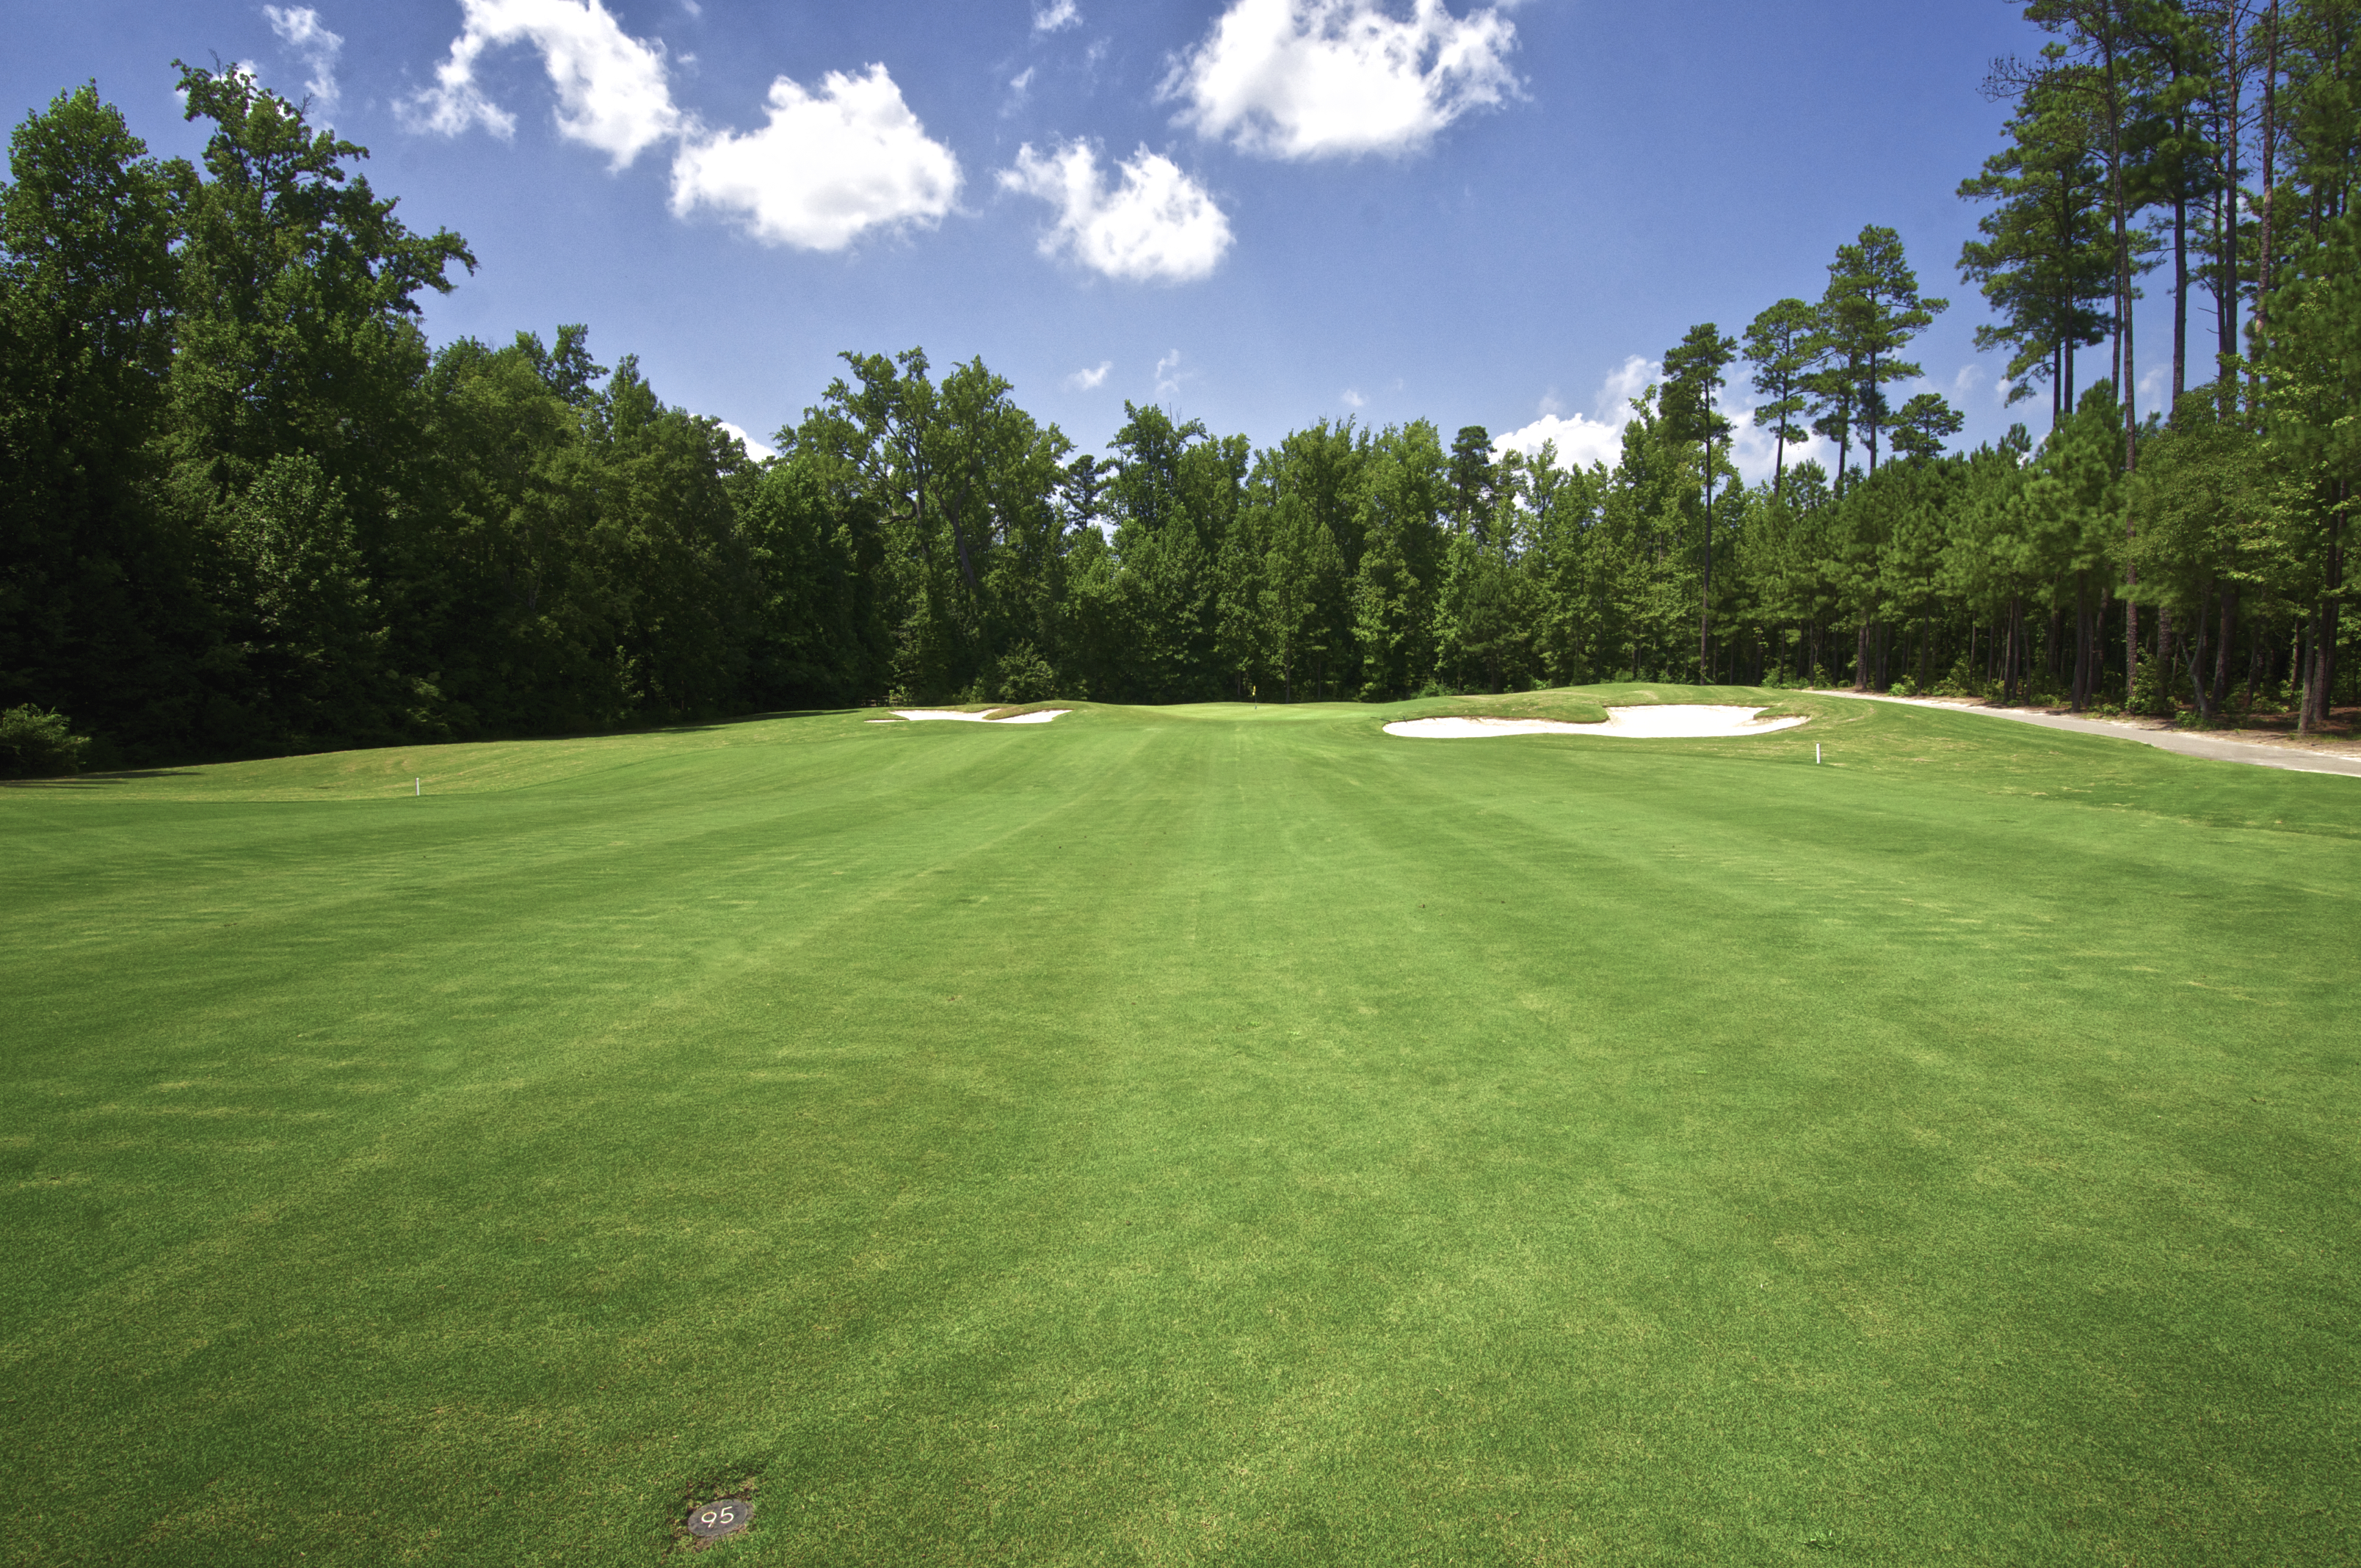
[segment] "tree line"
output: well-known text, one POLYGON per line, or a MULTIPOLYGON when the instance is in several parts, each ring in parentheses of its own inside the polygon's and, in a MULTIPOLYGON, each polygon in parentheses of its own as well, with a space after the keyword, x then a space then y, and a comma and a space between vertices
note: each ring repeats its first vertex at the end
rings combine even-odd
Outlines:
POLYGON ((1836 249, 1817 294, 1775 301, 1734 336, 1702 323, 1668 348, 1609 466, 1499 450, 1484 428, 1322 421, 1266 447, 1137 405, 1104 454, 1079 453, 979 359, 939 370, 922 352, 858 354, 761 463, 716 422, 664 404, 630 356, 599 366, 584 326, 432 347, 418 325, 420 302, 476 265, 459 236, 411 231, 358 171, 364 156, 237 70, 180 69, 189 115, 210 127, 201 160, 156 159, 90 85, 63 93, 16 129, 0 230, 0 767, 68 766, 87 733, 95 761, 125 763, 667 723, 729 713, 888 701, 1360 699, 1633 678, 1959 691, 2194 715, 2293 701, 2305 725, 2323 723, 2340 686, 2345 539, 2361 442, 2361 233, 2348 203, 2357 148, 2353 43, 2361 1, 2042 0, 2026 11, 2049 36, 2036 57, 1993 62, 1983 85, 2006 112, 2001 148, 1960 190, 1983 212, 1957 265, 1993 311, 1979 345, 2006 349, 2011 399, 2048 401, 2046 430, 1949 453, 1961 417, 1924 383, 1909 345, 1938 313, 1894 231, 1872 225, 1836 249), (2170 397, 2140 411, 2134 302, 2162 276, 2171 302, 2170 397), (1743 484, 1731 457, 1736 407, 1775 444, 1771 477, 1743 484), (1835 469, 1788 451, 1817 433, 1835 469))

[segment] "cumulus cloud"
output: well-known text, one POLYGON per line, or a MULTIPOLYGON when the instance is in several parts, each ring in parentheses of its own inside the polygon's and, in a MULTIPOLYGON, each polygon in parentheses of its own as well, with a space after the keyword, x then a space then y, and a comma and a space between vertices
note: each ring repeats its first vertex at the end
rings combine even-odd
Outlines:
MULTIPOLYGON (((1721 411, 1731 419, 1733 427, 1728 456, 1749 484, 1768 480, 1773 477, 1780 450, 1772 430, 1755 424, 1750 410, 1724 405, 1721 411)), ((1784 465, 1791 472, 1800 462, 1816 460, 1832 476, 1838 464, 1834 444, 1814 434, 1802 443, 1789 441, 1784 447, 1784 465)))
POLYGON ((311 70, 312 75, 305 84, 305 92, 320 109, 334 111, 341 93, 334 71, 344 39, 323 24, 316 10, 308 6, 281 7, 268 4, 261 8, 275 33, 311 70))
POLYGON ((538 49, 558 95, 561 133, 608 153, 618 170, 655 142, 676 140, 670 207, 680 217, 706 205, 733 215, 760 241, 824 251, 838 250, 872 227, 938 220, 952 205, 961 176, 949 148, 928 137, 881 63, 857 75, 829 71, 815 95, 786 77, 774 79, 767 97, 768 125, 750 134, 710 130, 673 101, 663 43, 629 38, 598 0, 463 0, 464 24, 432 86, 401 105, 412 128, 457 135, 478 125, 504 138, 513 135, 515 116, 485 95, 477 67, 488 50, 521 42, 538 49))
POLYGON ((1341 395, 1341 400, 1346 406, 1357 410, 1366 406, 1368 400, 1357 389, 1346 388, 1341 395))
POLYGON ((775 449, 757 440, 742 428, 730 421, 716 421, 721 429, 738 442, 752 460, 758 462, 767 461, 778 455, 775 449))
POLYGON ((768 96, 769 124, 752 134, 690 132, 673 169, 672 211, 681 216, 705 204, 737 216, 750 234, 763 242, 825 251, 840 249, 867 229, 883 225, 936 222, 951 207, 961 176, 950 148, 929 138, 882 64, 872 64, 862 75, 828 72, 815 95, 785 76, 774 81, 768 96))
POLYGON ((1082 17, 1075 0, 1050 0, 1046 4, 1038 5, 1033 12, 1032 24, 1034 31, 1038 34, 1051 33, 1080 25, 1082 17))
POLYGON ((1595 462, 1612 467, 1620 458, 1622 431, 1632 416, 1629 402, 1659 378, 1661 363, 1634 354, 1603 380, 1591 414, 1563 415, 1555 391, 1544 398, 1538 417, 1529 424, 1495 438, 1495 453, 1514 450, 1531 456, 1545 443, 1554 443, 1559 466, 1586 470, 1595 462))
POLYGON ((1181 373, 1180 368, 1182 357, 1180 350, 1174 348, 1156 362, 1154 372, 1154 392, 1156 396, 1177 395, 1180 389, 1181 373))
MULTIPOLYGON (((1624 429, 1633 418, 1632 400, 1662 377, 1662 363, 1635 354, 1603 379, 1590 414, 1559 412, 1554 393, 1543 399, 1540 416, 1526 425, 1495 438, 1496 454, 1514 450, 1531 456, 1545 443, 1554 443, 1558 466, 1584 469, 1598 462, 1612 469, 1620 459, 1624 429)), ((1755 425, 1749 407, 1724 400, 1717 406, 1732 423, 1729 457, 1747 483, 1771 478, 1779 455, 1772 432, 1755 425)), ((1789 469, 1805 459, 1816 459, 1833 470, 1835 454, 1832 445, 1816 435, 1803 444, 1789 442, 1784 457, 1789 469)))
POLYGON ((1094 367, 1077 370, 1066 378, 1066 385, 1071 389, 1083 390, 1096 389, 1104 383, 1112 368, 1112 360, 1105 360, 1094 367))
POLYGON ((1514 25, 1488 6, 1455 18, 1439 0, 1415 0, 1408 19, 1395 19, 1374 0, 1235 0, 1194 50, 1178 62, 1159 91, 1160 96, 1184 103, 1177 122, 1258 155, 1290 159, 1414 151, 1470 109, 1497 105, 1520 89, 1506 59, 1515 44, 1514 25))
POLYGON ((513 134, 514 115, 487 97, 478 80, 478 62, 492 49, 522 42, 538 50, 558 95, 560 132, 609 154, 614 170, 626 167, 653 143, 677 139, 670 204, 677 216, 707 205, 735 215, 754 236, 766 243, 836 251, 873 226, 938 220, 953 203, 961 176, 950 149, 928 137, 881 63, 858 75, 829 72, 816 95, 785 76, 774 81, 768 95, 768 125, 750 134, 708 130, 672 99, 664 44, 629 38, 598 0, 463 0, 464 24, 434 83, 403 106, 413 127, 456 136, 478 125, 504 138, 513 134))
POLYGON ((1227 219, 1207 192, 1168 159, 1143 147, 1116 169, 1121 181, 1112 191, 1100 170, 1094 148, 1079 140, 1044 155, 1027 144, 1020 147, 1015 167, 999 174, 1002 187, 1038 197, 1058 209, 1057 218, 1039 244, 1043 255, 1071 254, 1081 263, 1107 276, 1137 280, 1182 281, 1203 278, 1213 270, 1233 240, 1227 219))
POLYGON ((684 120, 670 93, 663 43, 629 38, 598 0, 462 0, 464 27, 436 74, 435 85, 418 93, 403 107, 413 126, 456 136, 478 125, 503 139, 513 135, 514 116, 485 95, 477 80, 478 64, 488 51, 519 42, 538 49, 559 100, 557 124, 564 136, 608 153, 613 169, 627 167, 646 147, 679 134, 684 120))
POLYGON ((1537 453, 1544 444, 1554 444, 1557 466, 1585 471, 1597 462, 1613 467, 1620 458, 1623 422, 1597 421, 1577 412, 1570 418, 1547 414, 1521 428, 1498 436, 1493 444, 1496 455, 1513 450, 1530 457, 1537 453))

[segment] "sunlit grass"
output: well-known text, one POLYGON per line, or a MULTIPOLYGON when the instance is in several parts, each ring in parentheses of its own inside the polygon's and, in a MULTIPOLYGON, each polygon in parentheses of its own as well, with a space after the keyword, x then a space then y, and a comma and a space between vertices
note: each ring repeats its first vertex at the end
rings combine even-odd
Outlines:
POLYGON ((2340 1563, 2355 1558, 2356 1090, 2350 1001, 2361 781, 2235 767, 1962 715, 1728 688, 1613 687, 1389 706, 1092 707, 1045 725, 876 724, 853 712, 639 736, 360 752, 0 790, 7 1094, 0 1113, 6 1561, 108 1563, 653 1562, 691 1489, 752 1486, 756 1526, 717 1563, 2340 1563), (1813 723, 1746 740, 1391 739, 1386 719, 1447 711, 1565 716, 1647 699, 1760 702, 1813 723))

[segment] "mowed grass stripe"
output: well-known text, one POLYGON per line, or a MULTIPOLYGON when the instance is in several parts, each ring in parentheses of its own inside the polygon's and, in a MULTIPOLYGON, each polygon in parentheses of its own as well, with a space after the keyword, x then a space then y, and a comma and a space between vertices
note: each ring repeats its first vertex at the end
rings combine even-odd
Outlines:
POLYGON ((1026 732, 815 718, 643 744, 649 766, 502 763, 530 785, 410 804, 5 802, 49 858, 12 871, 12 971, 43 999, 10 1054, 11 1096, 12 1232, 42 1264, 1 1292, 16 1495, 8 1549, 35 1562, 123 1556, 75 1525, 77 1487, 135 1481, 146 1503, 133 1561, 649 1561, 680 1486, 759 1475, 758 1532, 728 1549, 744 1562, 1363 1562, 1971 1560, 2341 1561, 2337 1455, 2352 1452, 2352 1058, 2334 1024, 2353 857, 2348 782, 2218 768, 2071 737, 1978 736, 1955 717, 1821 704, 1850 760, 1815 771, 1805 742, 1394 741, 1367 709, 1090 711, 1026 732), (196 909, 265 913, 262 932, 210 937, 196 909))

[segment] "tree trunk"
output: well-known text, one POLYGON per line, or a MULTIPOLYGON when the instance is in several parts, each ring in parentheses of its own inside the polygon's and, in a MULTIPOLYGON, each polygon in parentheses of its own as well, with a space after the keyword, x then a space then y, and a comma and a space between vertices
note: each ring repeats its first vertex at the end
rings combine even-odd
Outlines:
POLYGON ((2252 712, 2264 659, 2268 639, 2268 627, 2258 624, 2250 635, 2249 663, 2242 707, 2242 717, 2252 712))
MULTIPOLYGON (((2272 0, 2268 14, 2262 138, 2263 200, 2256 300, 2252 314, 2257 340, 2256 364, 2259 366, 2263 338, 2267 331, 2267 294, 2275 276, 2273 262, 2273 230, 2276 122, 2276 82, 2279 40, 2279 3, 2272 0)), ((2260 404, 2259 368, 2250 370, 2250 403, 2260 404)))
POLYGON ((2012 595, 2010 604, 2013 649, 2013 701, 2025 700, 2029 688, 2030 653, 2030 638, 2022 595, 2012 595))
MULTIPOLYGON (((2097 608, 2092 632, 2093 641, 2093 697, 2103 685, 2108 652, 2106 620, 2112 596, 2110 585, 2103 576, 2097 586, 2097 608)), ((2125 695, 2128 701, 2128 685, 2125 695)))
MULTIPOLYGON (((2106 84, 2107 154, 2115 254, 2114 304, 2117 372, 2114 389, 2124 410, 2124 444, 2125 473, 2136 468, 2136 422, 2131 267, 2128 243, 2130 209, 2124 181, 2122 132, 2122 90, 2112 37, 2102 45, 2106 84)), ((2136 603, 2127 592, 2125 598, 2126 705, 2136 686, 2138 630, 2136 603)), ((2136 584, 2136 568, 2127 556, 2134 532, 2130 511, 2126 507, 2126 588, 2136 584)))
POLYGON ((2188 666, 2193 703, 2202 720, 2211 721, 2213 706, 2203 668, 2203 659, 2206 649, 2207 620, 2205 612, 2213 584, 2210 579, 2201 587, 2197 609, 2191 622, 2192 630, 2189 641, 2190 652, 2188 666))
POLYGON ((2309 695, 2303 688, 2306 644, 2305 636, 2308 627, 2305 615, 2300 610, 2290 620, 2288 635, 2290 645, 2284 684, 2295 689, 2298 696, 2298 727, 2301 733, 2303 727, 2305 699, 2309 695))
POLYGON ((2004 609, 1999 642, 1999 666, 2000 699, 2004 704, 2014 701, 2015 683, 2014 674, 2015 601, 2013 595, 2004 609))
MULTIPOLYGON (((1710 603, 1713 559, 1712 549, 1712 472, 1710 465, 1711 441, 1705 443, 1706 459, 1704 520, 1704 560, 1700 600, 1699 662, 1700 678, 1709 682, 1713 676, 1710 657, 1710 603)), ((1708 404, 1708 416, 1712 412, 1708 404)))
POLYGON ((2308 734, 2316 727, 2315 711, 2317 707, 2318 678, 2322 633, 2325 626, 2326 605, 2324 600, 2316 600, 2311 613, 2306 640, 2307 644, 2296 661, 2297 678, 2302 683, 2299 696, 2297 734, 2308 734))
MULTIPOLYGON (((2174 418, 2180 398, 2185 389, 2185 373, 2189 280, 2187 261, 2187 204, 2185 170, 2177 168, 2173 201, 2174 300, 2174 330, 2172 357, 2172 404, 2167 411, 2168 423, 2174 418)), ((2176 154, 2186 140, 2187 120, 2185 114, 2175 114, 2176 154)), ((2170 74, 2176 90, 2182 75, 2177 50, 2170 74)))
POLYGON ((2186 252, 2186 198, 2177 198, 2175 203, 2174 231, 2175 262, 2175 303, 2172 375, 2172 408, 2177 410, 2179 400, 2186 389, 2189 277, 2186 252))
POLYGON ((2225 28, 2225 71, 2229 84, 2226 131, 2218 138, 2225 159, 2224 188, 2216 199, 2224 218, 2218 236, 2221 292, 2217 302, 2220 367, 2217 374, 2224 385, 2223 413, 2228 417, 2235 378, 2229 363, 2237 351, 2238 247, 2237 237, 2243 70, 2240 62, 2236 9, 2233 6, 2228 13, 2225 28))
POLYGON ((2341 613, 2343 520, 2341 516, 2332 526, 2325 554, 2324 591, 2319 600, 2314 618, 2311 667, 2307 692, 2310 721, 2314 728, 2326 728, 2332 720, 2335 676, 2335 659, 2341 613))
POLYGON ((2216 645, 2215 665, 2211 683, 2211 696, 2213 707, 2219 709, 2227 696, 2228 663, 2235 629, 2235 621, 2238 593, 2237 586, 2234 583, 2222 591, 2219 602, 2219 626, 2216 645))
MULTIPOLYGON (((2138 652, 2138 618, 2136 602, 2127 592, 2125 600, 2125 703, 2126 709, 2132 705, 2136 689, 2138 652)), ((2127 565, 2125 582, 2127 589, 2136 586, 2136 569, 2127 565)), ((2131 526, 2127 516, 2126 532, 2129 537, 2131 526)))
POLYGON ((2078 573, 2076 578, 2076 605, 2075 660, 2071 685, 2070 707, 2078 713, 2088 707, 2092 687, 2092 621, 2084 574, 2078 573))

